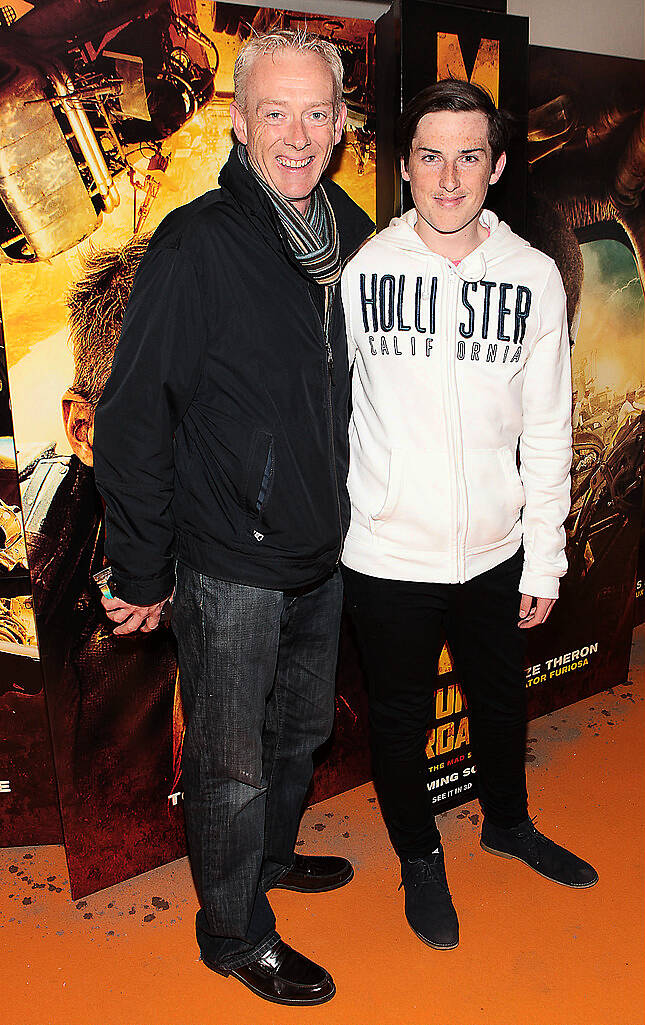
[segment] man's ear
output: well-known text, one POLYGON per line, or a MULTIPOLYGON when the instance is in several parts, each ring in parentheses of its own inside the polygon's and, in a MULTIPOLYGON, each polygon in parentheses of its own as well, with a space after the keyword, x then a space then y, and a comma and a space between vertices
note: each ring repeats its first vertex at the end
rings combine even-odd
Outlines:
POLYGON ((242 110, 235 100, 230 105, 229 110, 235 135, 239 142, 246 146, 248 137, 247 132, 246 118, 242 110))
POLYGON ((71 448, 74 453, 86 466, 93 467, 94 406, 90 403, 79 399, 75 392, 69 389, 62 398, 62 414, 66 435, 71 448))
POLYGON ((410 176, 406 166, 405 161, 401 156, 400 161, 401 174, 404 180, 410 182, 410 176))
POLYGON ((489 182, 489 184, 494 184, 498 181, 501 176, 505 166, 506 162, 506 154, 504 151, 500 156, 497 161, 489 182))
POLYGON ((346 123, 348 111, 345 103, 342 101, 338 115, 335 120, 334 125, 334 146, 340 141, 346 123))

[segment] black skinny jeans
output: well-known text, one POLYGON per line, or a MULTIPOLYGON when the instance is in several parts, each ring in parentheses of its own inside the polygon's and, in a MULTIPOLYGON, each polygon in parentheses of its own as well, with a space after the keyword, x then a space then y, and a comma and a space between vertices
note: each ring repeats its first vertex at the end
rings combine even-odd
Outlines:
POLYGON ((517 625, 520 599, 518 587, 524 557, 521 549, 512 558, 463 584, 434 584, 381 579, 343 568, 347 605, 355 625, 368 685, 370 734, 375 785, 392 844, 400 858, 425 856, 441 842, 427 785, 426 732, 433 719, 438 660, 445 639, 448 643, 468 710, 471 746, 477 765, 478 794, 485 817, 504 829, 517 824, 528 816, 525 770, 526 709, 522 632, 517 625))

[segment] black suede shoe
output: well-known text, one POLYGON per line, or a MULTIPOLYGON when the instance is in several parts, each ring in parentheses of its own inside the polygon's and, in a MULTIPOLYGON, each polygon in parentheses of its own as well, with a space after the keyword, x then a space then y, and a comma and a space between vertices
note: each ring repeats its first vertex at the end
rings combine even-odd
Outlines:
POLYGON ((268 951, 254 961, 236 968, 227 968, 202 959, 206 966, 221 975, 235 977, 254 993, 262 998, 275 1003, 300 1006, 320 1004, 331 999, 336 991, 334 982, 328 972, 278 939, 268 951))
POLYGON ((546 837, 537 830, 532 820, 528 818, 523 822, 513 828, 503 829, 495 826, 484 819, 480 842, 482 848, 490 853, 509 858, 520 860, 544 877, 569 887, 582 888, 594 886, 598 879, 598 874, 592 866, 546 837))
POLYGON ((354 870, 350 862, 346 858, 327 856, 307 856, 295 854, 293 866, 266 889, 280 888, 303 892, 324 892, 336 889, 346 884, 353 878, 354 870))
POLYGON ((440 846, 438 851, 423 858, 409 859, 402 859, 401 884, 405 890, 405 914, 410 927, 423 942, 436 949, 451 949, 457 946, 459 941, 459 926, 456 912, 453 905, 446 878, 443 850, 440 846))

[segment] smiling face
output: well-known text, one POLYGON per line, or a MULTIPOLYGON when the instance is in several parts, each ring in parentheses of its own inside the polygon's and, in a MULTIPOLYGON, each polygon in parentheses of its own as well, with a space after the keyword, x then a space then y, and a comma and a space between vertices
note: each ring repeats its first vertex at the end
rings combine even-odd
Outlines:
POLYGON ((479 224, 479 217, 489 186, 499 180, 505 164, 505 154, 501 155, 493 169, 486 114, 478 111, 466 112, 439 111, 426 114, 420 120, 413 140, 407 168, 402 163, 402 176, 409 182, 418 216, 416 231, 431 250, 453 256, 465 256, 487 236, 479 224))
POLYGON ((347 114, 344 104, 334 113, 334 81, 329 65, 317 53, 288 49, 258 56, 251 69, 246 89, 245 111, 234 101, 230 107, 235 135, 246 146, 251 163, 269 185, 305 213, 309 205, 311 193, 318 183, 329 161, 334 145, 340 140, 347 114))

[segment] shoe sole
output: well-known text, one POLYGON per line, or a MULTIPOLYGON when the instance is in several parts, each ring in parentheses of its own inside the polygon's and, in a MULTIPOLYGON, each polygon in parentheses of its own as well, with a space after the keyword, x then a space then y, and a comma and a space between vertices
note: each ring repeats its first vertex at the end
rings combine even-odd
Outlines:
POLYGON ((456 948, 459 944, 459 938, 455 943, 449 944, 439 944, 431 941, 420 933, 415 930, 411 925, 410 927, 413 933, 426 945, 434 949, 441 950, 451 950, 456 948))
POLYGON ((274 997, 268 995, 235 972, 235 970, 228 970, 213 964, 206 960, 202 957, 203 964, 208 968, 221 976, 234 978, 250 991, 262 999, 273 1003, 291 1006, 313 1006, 324 1003, 332 999, 337 991, 335 985, 332 981, 332 991, 316 999, 305 999, 303 1000, 274 997))
POLYGON ((266 892, 272 889, 279 889, 290 890, 294 892, 311 893, 318 893, 329 892, 347 885, 355 877, 353 868, 351 875, 341 881, 335 883, 324 887, 320 887, 313 889, 309 887, 301 887, 285 885, 278 881, 268 888, 266 892))
POLYGON ((491 854, 510 860, 516 860, 525 865, 537 874, 550 881, 571 888, 590 888, 597 884, 599 877, 594 880, 587 883, 566 883, 547 875, 535 868, 519 856, 510 854, 493 849, 480 840, 480 845, 483 850, 491 854))

